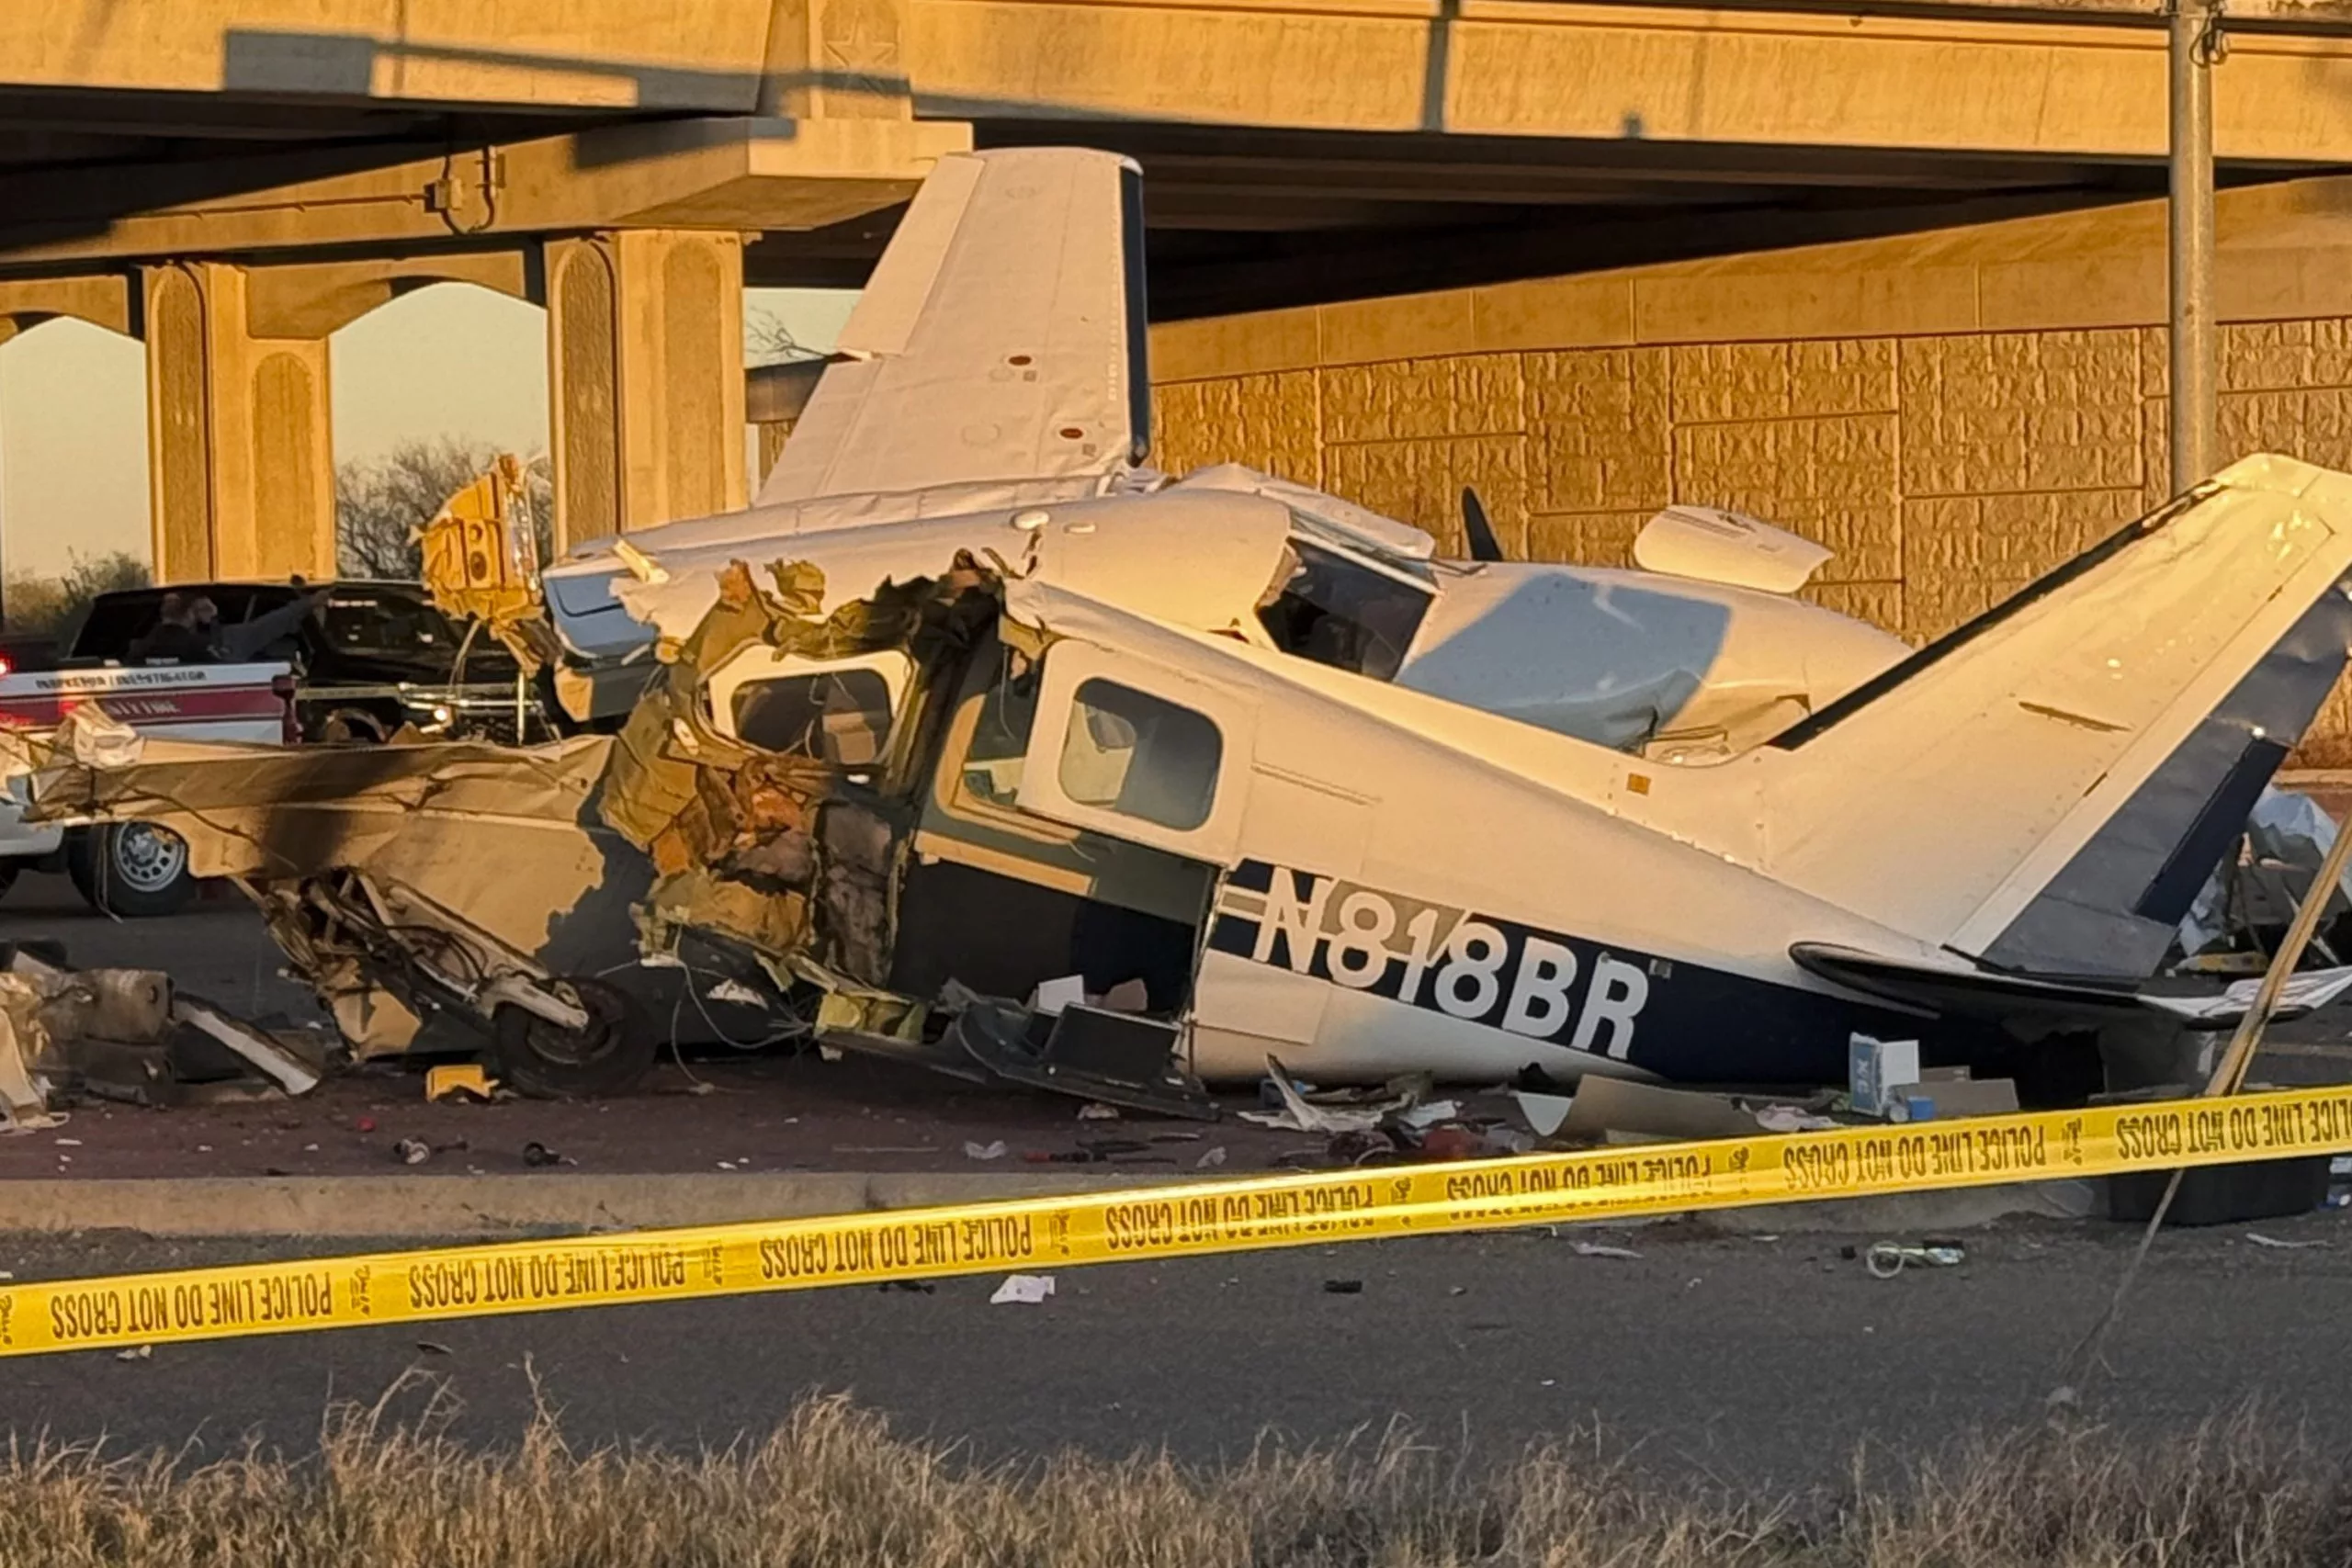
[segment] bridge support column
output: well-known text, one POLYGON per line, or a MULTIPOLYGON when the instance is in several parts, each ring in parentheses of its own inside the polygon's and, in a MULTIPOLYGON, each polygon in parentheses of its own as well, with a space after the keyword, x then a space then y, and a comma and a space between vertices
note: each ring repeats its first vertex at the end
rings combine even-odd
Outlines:
POLYGON ((148 372, 152 527, 155 578, 165 582, 223 577, 329 576, 334 566, 334 467, 331 443, 329 367, 325 338, 257 338, 247 328, 245 271, 233 265, 199 261, 145 268, 141 277, 148 372))
POLYGON ((545 272, 548 315, 550 428, 558 549, 582 540, 741 507, 746 503, 741 236, 730 231, 632 230, 548 243, 545 272))

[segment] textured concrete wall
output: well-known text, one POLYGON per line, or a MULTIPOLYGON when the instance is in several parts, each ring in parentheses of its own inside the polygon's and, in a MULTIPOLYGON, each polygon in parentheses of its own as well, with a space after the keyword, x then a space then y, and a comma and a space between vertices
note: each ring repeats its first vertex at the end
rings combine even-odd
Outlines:
MULTIPOLYGON (((1393 302, 1389 335, 1412 351, 1382 355, 1374 306, 1191 324, 1164 333, 1158 463, 1170 471, 1231 459, 1294 476, 1429 529, 1460 551, 1459 489, 1476 486, 1508 550, 1536 558, 1625 565, 1633 534, 1658 506, 1676 501, 1731 506, 1787 526, 1837 551, 1807 595, 1920 642, 1945 632, 2162 499, 2166 481, 2165 333, 2154 326, 2047 324, 2020 330, 1903 333, 1900 303, 1877 314, 1896 331, 1644 343, 1697 324, 1729 325, 1723 300, 1741 280, 1718 273, 1698 309, 1660 313, 1646 330, 1595 322, 1608 288, 1560 288, 1557 321, 1510 320, 1477 291, 1393 302), (1630 344, 1513 349, 1488 344, 1545 337, 1632 336, 1630 344), (1221 359, 1290 366, 1208 375, 1221 359)), ((2224 322, 2223 451, 2270 450, 2352 468, 2352 319, 2341 314, 2224 322)), ((2299 762, 2352 765, 2352 704, 2341 690, 2299 762)), ((1764 333, 1860 312, 1791 310, 1758 286, 1747 316, 1764 333)), ((1882 247, 1826 247, 1815 260, 1849 277, 1860 263, 1900 268, 1920 258, 1882 247)), ((2080 315, 2109 298, 2104 266, 2086 255, 2080 315)), ((1771 264, 1790 292, 1818 287, 1819 277, 1783 258, 1771 264)), ((2052 239, 2046 224, 2007 237, 2052 239)), ((1651 283, 1691 282, 1658 268, 1651 283)), ((2352 242, 2334 264, 2352 273, 2352 242)))

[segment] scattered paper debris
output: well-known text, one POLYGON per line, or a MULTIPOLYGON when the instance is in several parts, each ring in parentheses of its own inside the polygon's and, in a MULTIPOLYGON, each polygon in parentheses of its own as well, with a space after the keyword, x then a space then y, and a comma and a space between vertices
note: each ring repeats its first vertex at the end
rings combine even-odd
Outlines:
POLYGON ((1241 1111, 1241 1120, 1281 1130, 1329 1134, 1370 1131, 1391 1114, 1408 1109, 1413 1101, 1410 1096, 1368 1105, 1320 1106, 1309 1103, 1277 1058, 1268 1055, 1269 1082, 1282 1107, 1278 1111, 1241 1111))
POLYGON ((1767 1131, 1784 1134, 1834 1129, 1839 1124, 1832 1118, 1808 1112, 1793 1106, 1773 1105, 1762 1108, 1756 1112, 1757 1123, 1767 1131))
POLYGON ((1448 1100, 1430 1102, 1403 1111, 1397 1118, 1406 1125, 1417 1129, 1427 1129, 1453 1119, 1461 1112, 1458 1101, 1448 1100))
POLYGON ((2325 1247, 2327 1244, 2324 1239, 2286 1239, 2274 1237, 2259 1233, 2248 1232, 2246 1240, 2256 1246, 2267 1248, 2298 1250, 2325 1247))
POLYGON ((1056 1291, 1056 1278, 1050 1275, 1012 1274, 1007 1277, 990 1296, 990 1304, 1039 1304, 1054 1295, 1056 1291))
POLYGON ((1220 1167, 1226 1164, 1228 1156, 1227 1147, 1220 1145, 1204 1150, 1195 1162, 1195 1168, 1208 1168, 1220 1167))
POLYGON ((1634 1249, 1614 1245, 1573 1241, 1570 1247, 1577 1256, 1628 1260, 1638 1260, 1642 1255, 1634 1249))
POLYGON ((153 1355, 153 1345, 141 1345, 135 1348, 128 1348, 119 1351, 115 1359, 120 1361, 141 1361, 151 1359, 153 1355))
POLYGON ((400 1140, 396 1146, 396 1156, 404 1165, 418 1166, 427 1162, 433 1156, 433 1148, 422 1140, 411 1137, 400 1140))
POLYGON ((59 1137, 53 1140, 55 1146, 76 1147, 82 1146, 83 1141, 77 1138, 59 1137))
POLYGON ((1573 1102, 1572 1097, 1514 1089, 1512 1097, 1521 1115, 1537 1137, 1550 1137, 1555 1134, 1568 1114, 1573 1102))
POLYGON ((992 1161, 1002 1157, 1007 1152, 1008 1145, 1002 1140, 995 1140, 984 1145, 971 1140, 963 1145, 963 1151, 967 1157, 980 1161, 992 1161))
POLYGON ((1106 1010, 1139 1015, 1148 1010, 1149 1003, 1148 988, 1140 979, 1131 978, 1115 983, 1102 997, 1100 1006, 1106 1010))
POLYGON ((1114 1106, 1098 1102, 1089 1102, 1080 1106, 1077 1113, 1078 1119, 1081 1121, 1105 1121, 1119 1120, 1121 1112, 1114 1106))
POLYGON ((1069 1006, 1084 1006, 1086 1001, 1083 976, 1069 976, 1046 980, 1038 984, 1032 995, 1029 1010, 1049 1016, 1057 1016, 1069 1006))

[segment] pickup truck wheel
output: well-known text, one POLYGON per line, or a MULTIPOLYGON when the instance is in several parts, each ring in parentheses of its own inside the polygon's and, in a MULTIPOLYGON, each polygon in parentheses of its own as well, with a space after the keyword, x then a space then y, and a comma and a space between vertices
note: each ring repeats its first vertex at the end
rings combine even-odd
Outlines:
POLYGON ((144 918, 168 915, 183 910, 198 892, 198 880, 190 871, 187 842, 175 833, 144 822, 109 825, 68 836, 66 858, 68 873, 77 889, 95 909, 122 918, 144 918))
POLYGON ((495 1043, 492 1057, 492 1075, 524 1095, 537 1098, 588 1098, 623 1092, 636 1084, 653 1064, 658 1043, 639 1008, 621 990, 600 981, 581 978, 555 981, 549 988, 582 1007, 591 1017, 586 1030, 571 1030, 511 1003, 499 1008, 493 1019, 495 1043))

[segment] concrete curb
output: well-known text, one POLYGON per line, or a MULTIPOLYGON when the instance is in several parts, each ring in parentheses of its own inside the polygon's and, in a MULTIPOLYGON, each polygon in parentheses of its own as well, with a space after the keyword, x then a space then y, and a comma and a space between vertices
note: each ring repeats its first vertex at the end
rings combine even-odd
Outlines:
MULTIPOLYGON (((295 1236, 336 1239, 412 1236, 485 1239, 607 1230, 676 1227, 900 1209, 1168 1184, 1202 1177, 1069 1172, 976 1173, 780 1172, 738 1174, 452 1176, 153 1179, 0 1180, 0 1235, 121 1230, 170 1238, 295 1236)), ((2082 1181, 2056 1181, 1697 1213, 1690 1217, 1708 1229, 1736 1235, 1835 1232, 1911 1236, 1976 1228, 2018 1214, 2075 1219, 2104 1213, 2096 1185, 2082 1181)))

